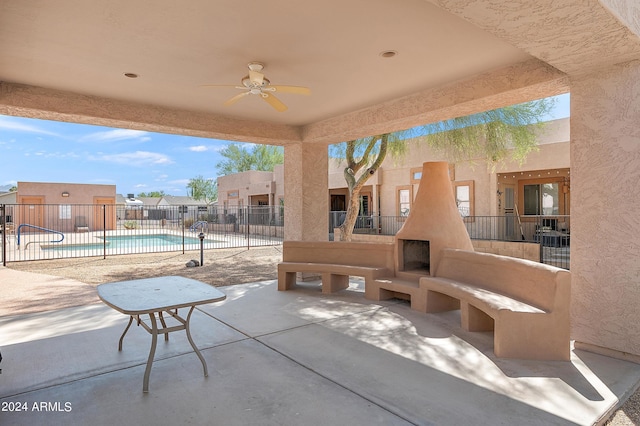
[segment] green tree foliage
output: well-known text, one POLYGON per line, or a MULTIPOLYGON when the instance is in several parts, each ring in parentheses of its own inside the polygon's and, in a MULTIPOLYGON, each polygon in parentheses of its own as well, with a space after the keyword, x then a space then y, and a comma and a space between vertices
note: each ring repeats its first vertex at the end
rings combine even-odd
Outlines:
POLYGON ((147 193, 143 192, 140 193, 136 196, 139 198, 143 197, 154 198, 161 198, 167 195, 164 191, 152 191, 147 193))
POLYGON ((203 200, 207 204, 211 204, 217 200, 217 181, 213 179, 206 179, 201 175, 191 179, 187 185, 188 195, 196 200, 203 200))
POLYGON ((477 158, 483 158, 489 166, 493 166, 504 161, 511 155, 512 159, 522 162, 529 153, 537 149, 536 134, 543 124, 541 120, 553 108, 554 102, 551 98, 534 101, 427 125, 401 132, 381 134, 332 146, 332 156, 345 161, 344 175, 349 191, 349 199, 345 220, 340 226, 342 241, 350 241, 359 212, 360 193, 367 180, 377 171, 388 154, 398 159, 406 152, 407 138, 413 136, 420 135, 420 142, 427 143, 445 154, 448 159, 453 162, 477 158))
POLYGON ((221 175, 227 175, 252 170, 269 171, 273 171, 275 165, 284 163, 284 151, 282 147, 271 146, 267 145, 254 145, 249 151, 245 146, 233 143, 224 149, 219 153, 226 159, 218 163, 216 167, 221 175))
POLYGON ((515 105, 468 116, 456 118, 427 126, 428 134, 423 137, 424 141, 442 152, 452 161, 457 161, 478 158, 484 159, 488 165, 492 167, 507 160, 510 154, 512 160, 522 163, 529 153, 538 149, 536 135, 544 124, 540 119, 550 111, 554 104, 552 100, 542 98, 542 100, 515 105))

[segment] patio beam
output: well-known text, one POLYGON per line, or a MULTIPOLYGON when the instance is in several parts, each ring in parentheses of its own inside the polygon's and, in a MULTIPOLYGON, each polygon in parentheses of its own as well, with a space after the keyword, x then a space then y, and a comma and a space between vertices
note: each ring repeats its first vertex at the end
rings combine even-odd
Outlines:
POLYGON ((196 111, 176 110, 159 106, 136 103, 26 85, 4 82, 0 82, 0 114, 24 117, 147 131, 226 140, 276 145, 281 145, 301 141, 301 128, 274 123, 250 121, 196 111))

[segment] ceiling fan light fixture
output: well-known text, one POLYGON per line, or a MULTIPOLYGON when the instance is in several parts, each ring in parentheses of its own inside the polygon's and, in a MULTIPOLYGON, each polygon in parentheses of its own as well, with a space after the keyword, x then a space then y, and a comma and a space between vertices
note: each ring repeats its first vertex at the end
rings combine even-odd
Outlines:
POLYGON ((251 79, 249 75, 246 75, 241 81, 242 85, 250 89, 256 89, 263 88, 269 85, 270 84, 270 80, 269 79, 265 77, 262 79, 262 83, 259 85, 255 84, 251 79))

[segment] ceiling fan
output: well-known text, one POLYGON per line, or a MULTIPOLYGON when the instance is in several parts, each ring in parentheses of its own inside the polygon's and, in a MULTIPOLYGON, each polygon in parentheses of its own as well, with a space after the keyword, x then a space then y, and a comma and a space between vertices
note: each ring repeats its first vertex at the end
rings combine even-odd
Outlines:
POLYGON ((274 95, 276 93, 288 93, 306 95, 311 95, 310 89, 306 87, 282 85, 271 85, 270 80, 261 72, 264 68, 264 64, 257 62, 251 62, 248 64, 249 74, 241 80, 242 86, 224 85, 205 85, 202 87, 232 87, 243 90, 241 94, 236 95, 224 102, 224 106, 229 106, 234 104, 242 98, 249 95, 258 95, 276 110, 282 112, 288 110, 287 106, 274 95))

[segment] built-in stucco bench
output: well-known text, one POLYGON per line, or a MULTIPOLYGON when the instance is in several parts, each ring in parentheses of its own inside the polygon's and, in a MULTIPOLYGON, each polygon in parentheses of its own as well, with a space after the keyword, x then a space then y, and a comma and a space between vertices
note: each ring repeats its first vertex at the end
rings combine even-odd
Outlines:
POLYGON ((420 278, 420 286, 426 296, 426 311, 430 313, 460 309, 462 326, 466 331, 494 331, 494 352, 498 357, 532 359, 569 360, 570 352, 569 308, 570 304, 570 271, 521 259, 484 253, 452 249, 444 249, 436 270, 431 275, 420 278))
POLYGON ((278 264, 278 290, 287 290, 293 287, 297 281, 296 277, 298 272, 303 273, 318 273, 321 277, 323 293, 331 293, 348 288, 350 276, 356 276, 365 278, 365 288, 371 282, 379 277, 389 273, 386 268, 334 264, 301 262, 282 262, 278 264))
POLYGON ((318 273, 322 280, 322 293, 331 293, 345 289, 349 286, 349 276, 364 277, 366 286, 377 278, 392 273, 393 269, 393 244, 387 243, 320 242, 292 241, 284 241, 283 246, 283 262, 278 264, 278 290, 288 290, 296 285, 298 273, 318 273))

